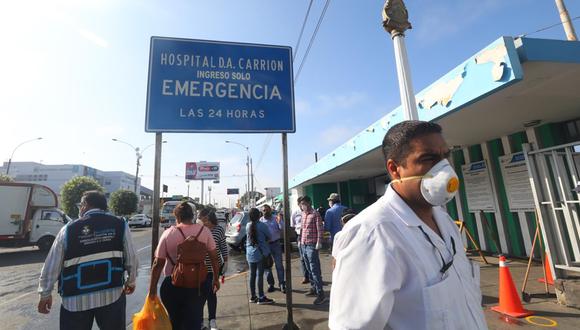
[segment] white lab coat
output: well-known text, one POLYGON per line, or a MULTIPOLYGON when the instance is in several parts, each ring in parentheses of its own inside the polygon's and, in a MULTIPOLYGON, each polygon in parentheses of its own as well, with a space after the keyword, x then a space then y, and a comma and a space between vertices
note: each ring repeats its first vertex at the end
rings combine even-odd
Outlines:
POLYGON ((481 305, 479 266, 471 262, 465 255, 462 239, 454 222, 439 206, 434 208, 434 216, 444 240, 422 222, 390 185, 384 196, 349 222, 335 242, 333 254, 336 258, 336 266, 333 273, 330 301, 329 327, 334 330, 345 329, 487 329, 481 305), (454 238, 456 251, 452 265, 443 276, 440 271, 443 265, 439 254, 425 237, 418 226, 422 227, 447 262, 451 260, 453 252, 450 236, 454 238))

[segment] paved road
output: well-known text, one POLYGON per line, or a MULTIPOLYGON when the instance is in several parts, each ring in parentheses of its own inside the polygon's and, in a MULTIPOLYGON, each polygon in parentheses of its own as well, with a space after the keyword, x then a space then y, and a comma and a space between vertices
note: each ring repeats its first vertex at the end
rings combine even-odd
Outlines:
MULTIPOLYGON (((48 315, 40 314, 36 311, 38 296, 36 292, 40 272, 47 253, 38 251, 37 247, 26 247, 28 248, 10 249, 0 248, 0 314, 2 318, 0 322, 0 329, 14 330, 19 329, 51 330, 58 329, 58 324, 60 304, 60 298, 56 292, 53 293, 53 310, 48 315)), ((135 293, 127 297, 127 322, 130 328, 132 315, 141 309, 148 288, 151 252, 151 228, 133 228, 131 232, 136 251, 139 259, 139 275, 137 283, 137 289, 135 293)), ((245 256, 238 251, 230 251, 231 256, 228 267, 228 274, 238 273, 246 270, 245 256)))

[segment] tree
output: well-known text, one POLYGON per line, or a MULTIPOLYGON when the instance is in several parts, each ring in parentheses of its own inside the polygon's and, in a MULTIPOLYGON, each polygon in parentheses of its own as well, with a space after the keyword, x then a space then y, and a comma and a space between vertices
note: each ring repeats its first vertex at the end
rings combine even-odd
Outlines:
POLYGON ((4 174, 0 174, 0 182, 14 182, 14 179, 13 178, 9 176, 4 174))
POLYGON ((117 215, 128 215, 134 213, 137 209, 138 200, 138 196, 132 191, 126 190, 117 190, 111 194, 109 202, 109 206, 113 213, 117 215))
POLYGON ((76 204, 79 203, 84 192, 94 190, 104 192, 104 189, 94 178, 85 176, 76 176, 70 180, 65 183, 61 189, 61 206, 65 213, 72 217, 78 216, 79 211, 76 204))

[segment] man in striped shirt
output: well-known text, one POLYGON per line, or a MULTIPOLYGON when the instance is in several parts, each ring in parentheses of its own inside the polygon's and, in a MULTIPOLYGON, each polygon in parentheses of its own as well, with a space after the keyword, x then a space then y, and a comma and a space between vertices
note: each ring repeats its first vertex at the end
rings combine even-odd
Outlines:
POLYGON ((60 329, 91 330, 95 318, 100 329, 126 329, 125 305, 126 306, 125 294, 134 293, 138 265, 128 226, 125 222, 107 212, 107 202, 105 196, 97 191, 89 191, 84 193, 79 206, 79 219, 69 223, 60 230, 47 257, 40 276, 38 291, 40 295, 38 311, 44 314, 49 313, 52 306, 52 292, 55 281, 59 281, 59 292, 62 297, 62 304, 60 312, 60 329), (129 276, 125 282, 125 271, 129 276))
POLYGON ((321 273, 320 261, 318 252, 322 245, 323 231, 323 227, 322 220, 318 212, 312 208, 312 203, 310 197, 304 196, 300 202, 300 206, 302 210, 301 239, 300 240, 304 260, 309 272, 311 288, 306 294, 308 296, 316 296, 314 304, 318 305, 323 304, 326 300, 325 294, 323 290, 323 285, 321 273))

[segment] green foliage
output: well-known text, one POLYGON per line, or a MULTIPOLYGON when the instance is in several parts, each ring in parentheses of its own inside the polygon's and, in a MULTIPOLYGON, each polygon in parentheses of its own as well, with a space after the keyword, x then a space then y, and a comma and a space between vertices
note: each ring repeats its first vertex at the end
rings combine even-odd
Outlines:
POLYGON ((13 178, 9 176, 4 174, 0 174, 0 182, 14 182, 14 179, 13 178))
POLYGON ((83 193, 87 191, 96 190, 104 193, 104 189, 94 178, 85 176, 76 176, 64 184, 61 189, 61 207, 64 212, 73 218, 78 216, 79 211, 76 204, 80 202, 83 193))
POLYGON ((117 215, 129 215, 133 213, 137 210, 138 197, 133 191, 125 190, 117 190, 111 194, 109 202, 109 206, 113 213, 117 215))

